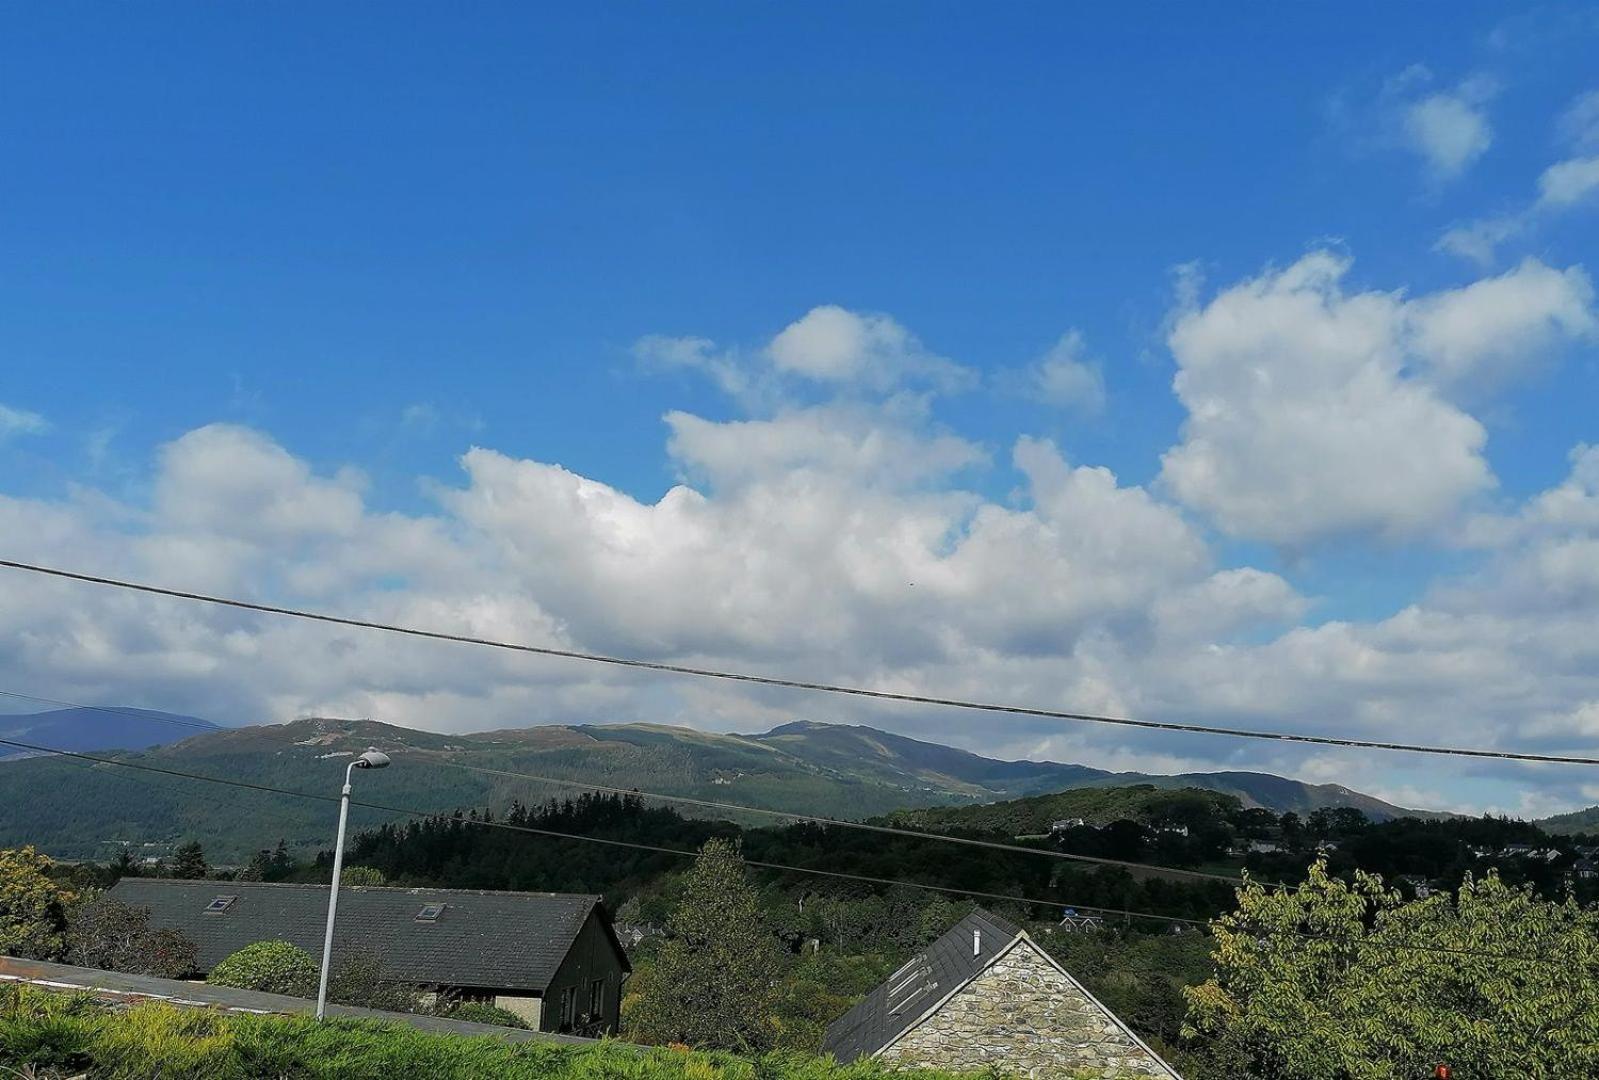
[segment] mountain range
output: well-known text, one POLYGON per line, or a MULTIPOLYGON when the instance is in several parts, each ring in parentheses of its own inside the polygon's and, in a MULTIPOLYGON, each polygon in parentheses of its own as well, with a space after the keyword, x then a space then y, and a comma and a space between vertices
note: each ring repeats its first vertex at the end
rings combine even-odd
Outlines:
MULTIPOLYGON (((1163 788, 1199 787, 1237 796, 1248 806, 1305 813, 1324 806, 1354 806, 1377 820, 1414 813, 1339 785, 1314 785, 1264 773, 1225 772, 1166 775, 1120 773, 1049 761, 1005 761, 870 728, 801 721, 747 736, 648 724, 544 726, 471 734, 437 734, 363 720, 308 719, 282 724, 200 731, 160 721, 139 722, 120 711, 91 717, 56 713, 29 718, 30 741, 67 749, 106 751, 117 759, 166 771, 153 773, 48 756, 5 761, 0 773, 0 846, 30 843, 63 857, 105 857, 122 847, 158 854, 185 838, 199 838, 213 859, 236 860, 281 840, 300 851, 327 845, 334 810, 326 800, 336 795, 350 756, 373 745, 393 754, 396 768, 359 776, 356 797, 407 810, 434 812, 564 797, 589 784, 640 789, 743 806, 860 819, 918 807, 979 804, 1076 788, 1150 784, 1163 788), (186 778, 178 772, 301 792, 298 797, 186 778), (567 782, 559 784, 505 774, 531 774, 567 782)), ((357 829, 393 819, 396 813, 356 806, 351 821, 357 829)), ((701 807, 690 812, 769 824, 771 817, 701 807)))
MULTIPOLYGON (((169 743, 187 734, 222 729, 211 722, 177 714, 130 708, 104 709, 73 707, 34 713, 0 715, 0 737, 71 751, 88 751, 108 749, 144 749, 169 743)), ((33 756, 34 751, 0 745, 0 759, 33 756)))

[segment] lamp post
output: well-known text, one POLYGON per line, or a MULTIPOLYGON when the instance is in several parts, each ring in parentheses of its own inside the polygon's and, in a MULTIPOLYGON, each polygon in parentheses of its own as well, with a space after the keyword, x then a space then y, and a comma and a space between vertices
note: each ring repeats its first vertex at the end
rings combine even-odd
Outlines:
POLYGON ((371 748, 352 761, 347 768, 341 795, 341 804, 323 952, 319 978, 319 984, 315 1017, 319 1021, 324 1019, 339 886, 342 869, 343 851, 351 791, 351 777, 354 769, 381 769, 392 763, 386 754, 371 748))

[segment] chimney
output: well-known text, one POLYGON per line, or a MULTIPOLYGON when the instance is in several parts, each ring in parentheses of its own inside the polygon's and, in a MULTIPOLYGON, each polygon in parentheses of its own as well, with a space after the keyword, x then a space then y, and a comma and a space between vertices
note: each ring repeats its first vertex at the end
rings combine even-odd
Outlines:
POLYGON ((980 957, 981 953, 981 930, 974 927, 973 934, 973 953, 974 957, 980 957))

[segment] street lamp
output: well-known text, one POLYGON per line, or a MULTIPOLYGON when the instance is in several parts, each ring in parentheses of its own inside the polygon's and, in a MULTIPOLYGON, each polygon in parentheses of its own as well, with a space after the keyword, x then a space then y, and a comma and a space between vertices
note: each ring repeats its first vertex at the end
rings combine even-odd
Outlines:
POLYGON ((387 767, 391 762, 389 756, 371 747, 349 763, 341 796, 341 804, 324 944, 315 1017, 322 1021, 325 1012, 338 893, 342 869, 343 851, 351 791, 351 777, 354 769, 379 769, 387 767))

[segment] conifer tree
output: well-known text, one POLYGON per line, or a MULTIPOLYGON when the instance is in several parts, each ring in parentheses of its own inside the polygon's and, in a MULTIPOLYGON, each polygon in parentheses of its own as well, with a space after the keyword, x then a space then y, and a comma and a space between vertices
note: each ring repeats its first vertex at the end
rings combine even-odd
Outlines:
POLYGON ((636 1034, 647 1041, 749 1052, 769 1049, 774 1039, 770 1019, 780 962, 776 941, 761 919, 759 895, 748 879, 738 844, 715 837, 705 843, 687 877, 681 901, 667 922, 667 936, 631 1022, 636 1034))

